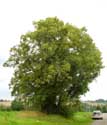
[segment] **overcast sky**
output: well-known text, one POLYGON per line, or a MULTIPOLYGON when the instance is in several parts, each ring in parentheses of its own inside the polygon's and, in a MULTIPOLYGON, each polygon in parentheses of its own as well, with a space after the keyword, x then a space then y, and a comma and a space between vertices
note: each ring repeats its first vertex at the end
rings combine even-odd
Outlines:
POLYGON ((0 49, 0 99, 11 99, 10 91, 8 85, 10 81, 12 74, 13 70, 9 68, 5 68, 1 65, 5 62, 9 55, 9 51, 10 47, 19 43, 20 37, 20 36, 28 31, 33 29, 32 22, 33 20, 37 21, 40 19, 44 19, 47 17, 53 17, 57 16, 60 19, 66 22, 72 23, 72 24, 78 26, 76 27, 81 27, 85 26, 88 30, 88 32, 93 39, 96 44, 96 45, 100 50, 102 52, 103 64, 105 67, 101 72, 100 76, 94 81, 89 85, 90 91, 83 96, 82 95, 82 100, 94 100, 100 98, 107 99, 107 93, 106 95, 107 89, 107 55, 107 5, 107 1, 105 0, 0 0, 0 44, 1 42, 0 49))

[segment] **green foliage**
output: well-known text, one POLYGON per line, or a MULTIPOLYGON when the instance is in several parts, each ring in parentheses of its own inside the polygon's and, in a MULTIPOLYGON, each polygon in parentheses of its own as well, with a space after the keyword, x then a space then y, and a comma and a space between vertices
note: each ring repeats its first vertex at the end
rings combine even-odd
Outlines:
POLYGON ((41 110, 50 113, 57 113, 58 109, 60 109, 62 105, 71 101, 75 98, 80 98, 78 97, 88 91, 88 84, 92 82, 99 74, 102 67, 101 57, 101 53, 95 45, 91 37, 87 33, 86 28, 78 28, 68 23, 64 23, 64 22, 55 17, 56 18, 46 18, 45 20, 41 20, 33 23, 35 28, 35 30, 31 32, 25 33, 27 34, 21 36, 19 45, 13 47, 10 51, 10 55, 9 59, 5 62, 4 66, 10 67, 14 67, 14 74, 11 80, 10 87, 12 90, 12 95, 18 97, 24 101, 29 106, 35 106, 39 105, 41 110))
POLYGON ((16 100, 16 99, 12 101, 11 108, 12 110, 19 111, 24 109, 24 106, 20 100, 16 100))
POLYGON ((106 105, 102 105, 101 107, 101 111, 104 113, 107 113, 107 103, 106 105))
POLYGON ((67 105, 62 105, 64 106, 60 106, 59 111, 60 115, 64 116, 64 117, 68 118, 72 116, 74 112, 73 109, 74 108, 67 105))

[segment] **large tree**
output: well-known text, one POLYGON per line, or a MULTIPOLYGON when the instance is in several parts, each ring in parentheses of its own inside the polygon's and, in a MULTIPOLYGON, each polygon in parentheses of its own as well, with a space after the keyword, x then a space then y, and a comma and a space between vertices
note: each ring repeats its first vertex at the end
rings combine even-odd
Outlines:
POLYGON ((59 111, 62 105, 67 105, 71 101, 76 98, 88 91, 88 84, 92 82, 99 74, 102 67, 101 54, 92 39, 87 33, 87 31, 84 27, 82 28, 78 28, 75 26, 68 23, 64 23, 64 22, 55 17, 56 18, 46 18, 45 20, 41 20, 33 23, 35 28, 34 31, 26 33, 26 34, 21 36, 19 44, 10 49, 10 55, 9 59, 5 62, 4 66, 10 67, 14 67, 14 74, 11 80, 10 86, 12 90, 12 95, 17 97, 21 97, 25 102, 30 102, 30 105, 35 105, 39 104, 42 111, 52 112, 53 111, 59 111))

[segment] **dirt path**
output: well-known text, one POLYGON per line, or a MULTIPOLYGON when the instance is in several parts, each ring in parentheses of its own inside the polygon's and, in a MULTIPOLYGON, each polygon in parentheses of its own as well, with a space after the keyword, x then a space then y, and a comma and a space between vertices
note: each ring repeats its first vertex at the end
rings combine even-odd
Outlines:
POLYGON ((103 120, 94 120, 93 124, 91 125, 107 125, 107 113, 104 113, 103 116, 103 120))

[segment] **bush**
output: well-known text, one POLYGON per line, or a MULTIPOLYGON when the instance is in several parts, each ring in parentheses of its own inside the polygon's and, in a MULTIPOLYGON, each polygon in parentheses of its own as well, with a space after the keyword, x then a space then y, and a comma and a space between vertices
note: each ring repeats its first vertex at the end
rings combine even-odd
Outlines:
POLYGON ((0 111, 11 111, 11 107, 3 106, 5 105, 0 105, 0 111))
POLYGON ((68 105, 62 105, 59 110, 59 114, 60 114, 65 117, 68 118, 72 116, 74 112, 73 109, 74 108, 68 105))
POLYGON ((82 111, 82 105, 79 99, 77 98, 75 98, 73 99, 69 102, 61 105, 60 110, 60 114, 64 116, 65 117, 69 117, 75 115, 73 114, 79 111, 82 111))
POLYGON ((19 111, 24 109, 23 103, 19 100, 16 100, 16 99, 12 101, 11 108, 13 110, 19 111))

